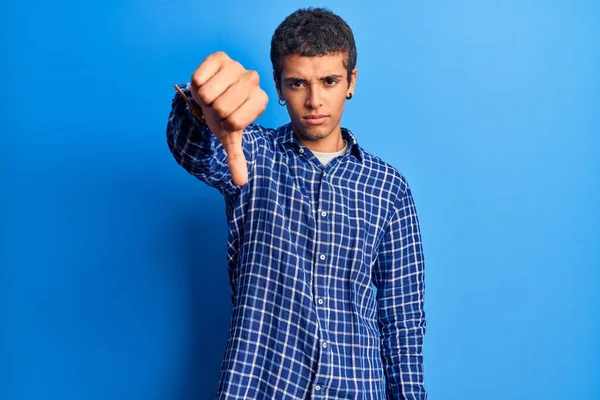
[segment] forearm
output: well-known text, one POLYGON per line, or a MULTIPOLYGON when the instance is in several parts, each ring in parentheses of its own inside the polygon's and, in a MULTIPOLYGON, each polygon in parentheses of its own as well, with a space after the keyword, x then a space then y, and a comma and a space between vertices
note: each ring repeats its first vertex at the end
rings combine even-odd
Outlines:
POLYGON ((374 277, 377 288, 378 316, 381 335, 381 353, 385 371, 387 400, 409 399, 414 400, 423 400, 427 398, 424 382, 422 349, 426 327, 424 307, 424 260, 418 219, 410 191, 408 187, 397 203, 395 211, 380 247, 374 277))
MULTIPOLYGON (((178 92, 174 96, 168 120, 166 132, 168 146, 177 163, 192 175, 209 185, 216 188, 225 194, 233 194, 236 190, 236 186, 232 181, 227 159, 227 153, 219 140, 212 133, 207 125, 201 121, 198 115, 194 113, 194 101, 191 96, 189 85, 181 85, 180 88, 185 96, 178 92)), ((250 142, 246 140, 244 151, 248 157, 252 154, 250 142)))
POLYGON ((382 318, 381 329, 381 341, 382 345, 381 352, 385 370, 387 399, 392 400, 408 399, 413 400, 421 400, 426 399, 426 391, 424 385, 423 356, 422 352, 425 329, 425 319, 421 301, 422 295, 416 293, 408 296, 415 298, 405 305, 398 308, 404 309, 397 312, 390 311, 382 318))

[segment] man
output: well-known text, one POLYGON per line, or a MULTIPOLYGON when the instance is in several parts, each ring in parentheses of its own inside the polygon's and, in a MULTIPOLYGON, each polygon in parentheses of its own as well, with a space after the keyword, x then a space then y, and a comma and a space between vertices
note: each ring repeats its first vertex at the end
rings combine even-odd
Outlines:
POLYGON ((396 169, 359 146, 353 133, 339 125, 346 100, 353 97, 357 78, 356 49, 352 31, 341 18, 325 9, 301 9, 288 16, 274 32, 270 49, 279 104, 286 105, 292 122, 274 130, 253 123, 266 107, 268 97, 260 87, 258 73, 246 70, 222 52, 209 55, 193 74, 191 82, 177 89, 167 127, 168 144, 174 157, 188 172, 221 192, 225 200, 228 228, 228 262, 233 306, 231 324, 216 398, 222 399, 425 399, 422 347, 425 330, 423 253, 417 215, 408 183, 396 169))

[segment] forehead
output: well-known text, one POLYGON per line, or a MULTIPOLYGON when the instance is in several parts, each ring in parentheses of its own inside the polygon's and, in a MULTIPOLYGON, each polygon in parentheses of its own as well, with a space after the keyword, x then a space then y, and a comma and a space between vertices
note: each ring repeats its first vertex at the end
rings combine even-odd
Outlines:
POLYGON ((306 78, 314 77, 316 78, 331 75, 346 75, 346 68, 344 64, 347 57, 345 53, 338 53, 334 54, 328 54, 321 56, 310 57, 297 55, 296 54, 284 56, 282 66, 282 73, 284 77, 291 76, 306 78))

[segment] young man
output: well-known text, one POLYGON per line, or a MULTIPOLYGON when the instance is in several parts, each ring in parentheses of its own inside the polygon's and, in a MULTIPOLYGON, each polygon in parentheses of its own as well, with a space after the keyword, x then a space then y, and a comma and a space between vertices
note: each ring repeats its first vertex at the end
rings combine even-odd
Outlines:
POLYGON ((360 147, 353 133, 339 125, 346 100, 353 97, 357 76, 355 43, 351 29, 342 19, 325 9, 301 9, 288 16, 275 31, 270 48, 279 103, 286 106, 292 122, 274 130, 253 123, 266 107, 268 97, 260 87, 257 72, 246 70, 222 52, 209 55, 194 72, 190 83, 177 88, 167 128, 168 145, 174 157, 188 172, 223 193, 228 223, 228 262, 233 306, 231 324, 217 392, 217 399, 425 399, 422 347, 425 330, 424 299, 424 265, 418 219, 410 190, 403 176, 393 167, 360 147))

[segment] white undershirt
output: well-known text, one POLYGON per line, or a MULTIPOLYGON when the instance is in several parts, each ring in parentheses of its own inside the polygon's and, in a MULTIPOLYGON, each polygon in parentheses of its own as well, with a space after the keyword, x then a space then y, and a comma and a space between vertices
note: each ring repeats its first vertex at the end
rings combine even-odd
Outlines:
POLYGON ((345 145, 343 149, 339 151, 335 152, 322 152, 312 151, 312 152, 319 160, 324 166, 328 164, 330 161, 336 157, 343 155, 347 151, 348 143, 344 140, 345 145))

